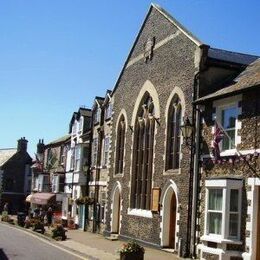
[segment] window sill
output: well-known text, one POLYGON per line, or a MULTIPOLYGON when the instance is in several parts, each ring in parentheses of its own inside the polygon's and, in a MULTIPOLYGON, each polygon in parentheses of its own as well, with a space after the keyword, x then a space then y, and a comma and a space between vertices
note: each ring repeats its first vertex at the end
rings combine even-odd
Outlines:
POLYGON ((230 149, 228 150, 222 151, 220 154, 221 158, 223 155, 223 157, 228 156, 233 156, 237 154, 237 153, 236 149, 230 149))
POLYGON ((163 175, 174 175, 182 173, 181 172, 180 168, 176 169, 170 169, 164 172, 163 175))
POLYGON ((201 238, 202 241, 206 241, 219 243, 224 244, 229 244, 242 245, 242 241, 234 239, 225 239, 220 236, 216 235, 203 235, 201 238))
POLYGON ((149 210, 136 209, 132 209, 128 208, 128 215, 139 216, 139 217, 152 218, 153 216, 151 211, 149 210))

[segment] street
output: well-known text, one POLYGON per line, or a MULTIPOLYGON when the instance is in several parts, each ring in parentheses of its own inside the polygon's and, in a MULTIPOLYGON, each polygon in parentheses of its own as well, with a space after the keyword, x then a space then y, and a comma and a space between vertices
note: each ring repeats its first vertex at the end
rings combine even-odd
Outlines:
POLYGON ((86 259, 84 258, 57 246, 46 240, 38 237, 34 235, 7 225, 0 223, 0 260, 11 260, 15 259, 20 260, 41 260, 58 259, 67 260, 86 259))

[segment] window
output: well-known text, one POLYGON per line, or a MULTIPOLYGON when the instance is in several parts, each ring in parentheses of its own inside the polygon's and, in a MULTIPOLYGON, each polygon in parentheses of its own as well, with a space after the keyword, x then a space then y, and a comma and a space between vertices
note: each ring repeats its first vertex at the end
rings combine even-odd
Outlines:
POLYGON ((59 175, 54 175, 52 179, 52 192, 55 192, 53 193, 58 192, 59 192, 59 175))
POLYGON ((81 146, 79 145, 78 144, 75 148, 75 169, 76 171, 80 171, 81 169, 80 160, 81 162, 80 158, 81 160, 81 146))
POLYGON ((74 168, 75 153, 75 148, 72 148, 71 151, 71 157, 70 170, 73 170, 74 168))
POLYGON ((97 108, 95 112, 94 113, 94 119, 93 117, 94 124, 96 124, 100 122, 101 112, 100 108, 97 108))
POLYGON ((65 161, 66 155, 65 157, 66 150, 64 145, 63 144, 60 148, 60 163, 62 166, 65 162, 65 161))
POLYGON ((238 136, 238 129, 241 127, 238 120, 238 116, 240 113, 240 106, 239 104, 241 100, 241 96, 239 95, 234 97, 222 99, 214 102, 212 107, 216 107, 216 121, 219 126, 224 129, 223 133, 224 132, 222 140, 219 145, 220 150, 221 152, 228 151, 234 149, 236 145, 240 142, 240 138, 238 136))
POLYGON ((228 107, 221 109, 221 123, 226 132, 224 135, 222 142, 222 150, 227 150, 235 148, 235 144, 236 126, 236 121, 238 114, 238 108, 235 106, 232 106, 228 107))
POLYGON ((166 170, 173 169, 177 169, 179 168, 180 156, 180 147, 181 133, 180 128, 181 122, 182 108, 178 96, 174 96, 174 97, 171 103, 168 115, 167 136, 167 141, 166 162, 166 170))
POLYGON ((209 229, 209 233, 216 234, 221 234, 222 216, 222 208, 223 194, 223 190, 221 189, 209 189, 208 196, 209 196, 208 205, 208 213, 209 229))
POLYGON ((221 239, 240 240, 240 229, 241 209, 241 205, 242 181, 237 179, 216 179, 214 180, 206 180, 206 199, 207 203, 206 208, 206 224, 205 235, 212 238, 221 239))
POLYGON ((106 108, 105 111, 105 119, 107 119, 111 118, 112 114, 112 105, 113 104, 109 103, 106 108))
POLYGON ((92 167, 96 166, 97 162, 97 158, 98 146, 98 138, 94 138, 92 144, 93 145, 92 148, 92 167))
POLYGON ((131 190, 131 208, 140 209, 150 210, 151 193, 153 160, 154 129, 155 125, 154 114, 154 107, 152 97, 147 93, 143 99, 138 111, 134 131, 134 137, 133 160, 133 166, 131 190))
POLYGON ((115 172, 116 174, 121 173, 123 173, 123 163, 125 138, 125 120, 123 115, 122 115, 119 121, 118 127, 117 130, 117 134, 116 151, 116 155, 115 168, 115 172))
POLYGON ((108 164, 109 149, 109 145, 110 139, 109 137, 105 137, 104 140, 104 147, 103 162, 103 166, 107 166, 108 164))

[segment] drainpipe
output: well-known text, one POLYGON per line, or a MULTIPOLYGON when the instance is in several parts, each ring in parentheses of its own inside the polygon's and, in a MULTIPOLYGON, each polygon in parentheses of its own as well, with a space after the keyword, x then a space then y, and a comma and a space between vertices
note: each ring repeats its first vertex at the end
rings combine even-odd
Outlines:
POLYGON ((193 101, 193 124, 195 125, 194 134, 193 140, 195 140, 193 147, 194 154, 193 161, 193 168, 191 173, 193 173, 192 180, 192 195, 191 212, 190 235, 190 256, 196 259, 196 230, 197 208, 198 196, 199 174, 200 148, 201 130, 201 113, 199 105, 194 105, 194 101, 199 97, 199 93, 201 84, 200 79, 200 74, 206 70, 205 62, 207 57, 208 51, 209 46, 203 44, 200 48, 200 53, 199 68, 194 78, 193 101))

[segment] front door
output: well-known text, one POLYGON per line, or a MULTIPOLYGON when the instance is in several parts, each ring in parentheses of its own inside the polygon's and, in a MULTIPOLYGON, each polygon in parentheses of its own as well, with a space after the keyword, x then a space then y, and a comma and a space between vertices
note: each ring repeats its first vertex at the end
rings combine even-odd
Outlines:
POLYGON ((174 192, 172 195, 170 207, 170 218, 169 235, 169 247, 171 248, 175 248, 175 235, 176 219, 176 198, 174 192))
POLYGON ((85 206, 83 205, 79 205, 79 229, 83 229, 84 227, 84 218, 85 216, 84 217, 85 213, 84 215, 85 211, 85 206))

